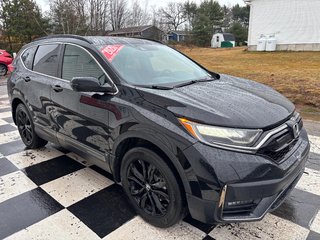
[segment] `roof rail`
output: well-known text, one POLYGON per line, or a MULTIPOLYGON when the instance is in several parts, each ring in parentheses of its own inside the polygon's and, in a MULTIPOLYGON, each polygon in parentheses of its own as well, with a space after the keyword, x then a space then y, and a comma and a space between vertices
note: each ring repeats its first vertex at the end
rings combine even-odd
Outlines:
POLYGON ((86 42, 92 44, 92 42, 86 38, 82 36, 69 34, 52 34, 54 35, 50 35, 38 38, 33 40, 32 42, 37 41, 49 39, 56 38, 71 38, 81 40, 86 42))

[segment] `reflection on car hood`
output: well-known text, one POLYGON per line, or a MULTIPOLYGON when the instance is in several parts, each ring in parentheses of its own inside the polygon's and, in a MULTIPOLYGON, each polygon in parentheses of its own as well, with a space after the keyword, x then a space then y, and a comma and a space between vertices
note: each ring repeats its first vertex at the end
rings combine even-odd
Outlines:
POLYGON ((293 112, 295 108, 293 104, 285 97, 271 88, 261 84, 251 81, 226 75, 221 75, 221 79, 209 82, 202 82, 183 87, 170 90, 160 90, 141 88, 137 89, 145 100, 167 109, 175 114, 176 116, 183 117, 199 122, 212 125, 245 128, 266 128, 278 124, 288 118, 293 112))

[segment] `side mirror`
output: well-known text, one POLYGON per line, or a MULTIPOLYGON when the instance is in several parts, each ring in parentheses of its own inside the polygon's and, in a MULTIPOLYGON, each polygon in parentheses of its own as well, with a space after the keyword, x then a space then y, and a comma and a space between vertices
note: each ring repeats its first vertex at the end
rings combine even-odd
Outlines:
POLYGON ((208 72, 212 75, 211 76, 219 80, 221 78, 220 74, 210 71, 208 72))
POLYGON ((77 92, 97 92, 110 93, 114 92, 114 88, 108 83, 107 83, 102 86, 101 86, 99 81, 97 78, 91 77, 75 77, 71 80, 70 84, 73 90, 77 92))

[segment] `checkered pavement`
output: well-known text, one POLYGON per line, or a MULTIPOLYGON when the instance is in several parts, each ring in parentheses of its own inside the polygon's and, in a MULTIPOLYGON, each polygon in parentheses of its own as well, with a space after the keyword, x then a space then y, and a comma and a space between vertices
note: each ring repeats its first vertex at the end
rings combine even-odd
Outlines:
POLYGON ((149 225, 136 215, 128 203, 120 186, 115 185, 110 174, 95 166, 73 153, 50 144, 45 148, 37 150, 25 150, 16 128, 11 118, 11 114, 7 96, 3 94, 0 98, 0 239, 88 239, 92 240, 97 239, 203 239, 207 240, 214 239, 282 239, 286 240, 291 239, 320 239, 320 137, 310 136, 312 144, 311 155, 304 175, 283 205, 277 211, 267 215, 261 222, 231 224, 212 226, 206 225, 187 217, 177 225, 167 229, 159 229, 149 225))

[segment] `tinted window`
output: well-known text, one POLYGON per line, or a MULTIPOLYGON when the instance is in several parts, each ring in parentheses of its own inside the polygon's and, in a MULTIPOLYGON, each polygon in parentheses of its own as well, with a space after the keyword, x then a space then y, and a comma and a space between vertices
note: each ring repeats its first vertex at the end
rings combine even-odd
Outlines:
POLYGON ((57 76, 58 62, 59 45, 57 44, 54 44, 50 45, 45 45, 39 46, 35 56, 33 68, 33 70, 42 73, 52 76, 57 76))
POLYGON ((84 50, 76 46, 70 45, 66 45, 63 61, 62 74, 62 78, 67 80, 71 80, 75 77, 93 77, 98 78, 102 86, 105 83, 106 77, 104 73, 100 67, 92 57, 84 50))
POLYGON ((27 68, 31 70, 32 70, 32 67, 34 55, 36 51, 37 47, 32 47, 30 48, 25 51, 24 52, 21 56, 21 58, 23 62, 26 67, 27 68))

